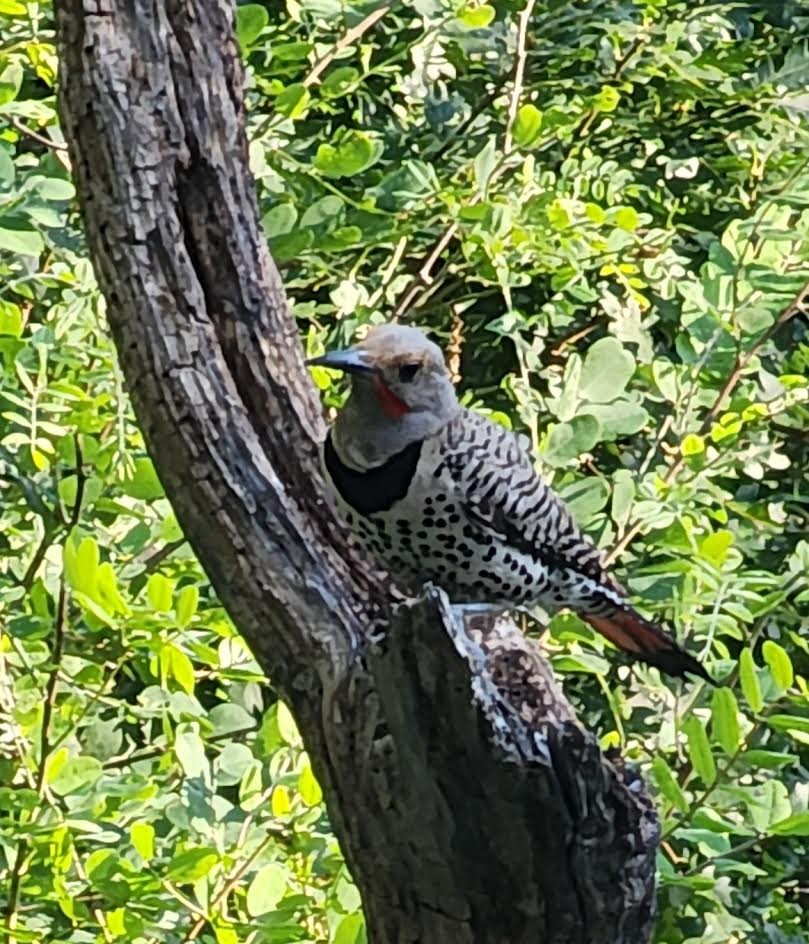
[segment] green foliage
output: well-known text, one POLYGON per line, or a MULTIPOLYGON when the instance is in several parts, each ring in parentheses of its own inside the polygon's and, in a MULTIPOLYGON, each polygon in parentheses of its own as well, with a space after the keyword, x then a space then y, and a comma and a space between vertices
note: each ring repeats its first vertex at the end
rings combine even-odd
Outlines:
MULTIPOLYGON (((578 618, 556 615, 542 639, 584 722, 643 769, 657 794, 665 834, 659 862, 660 944, 798 944, 805 923, 800 898, 809 852, 807 574, 805 472, 809 352, 804 321, 791 305, 809 278, 809 137, 806 130, 807 20, 798 3, 537 3, 524 49, 517 38, 521 5, 425 1, 383 10, 322 0, 240 4, 236 26, 247 64, 251 149, 264 226, 313 355, 396 313, 431 328, 452 350, 464 401, 532 437, 542 469, 599 545, 615 549, 617 569, 643 608, 672 624, 723 685, 665 685, 654 670, 630 670, 578 618)), ((0 874, 6 927, 16 941, 266 942, 364 940, 359 900, 328 827, 320 791, 294 725, 229 624, 171 514, 130 412, 83 244, 54 108, 53 22, 48 3, 0 1, 0 874)), ((314 377, 332 407, 344 395, 326 371, 314 377)))

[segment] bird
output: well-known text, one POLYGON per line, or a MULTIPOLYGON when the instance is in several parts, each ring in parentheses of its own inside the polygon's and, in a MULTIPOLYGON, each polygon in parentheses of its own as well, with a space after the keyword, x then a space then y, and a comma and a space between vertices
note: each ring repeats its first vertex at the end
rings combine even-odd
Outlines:
POLYGON ((601 551, 577 525, 570 511, 538 473, 529 449, 518 435, 460 404, 440 347, 417 326, 390 323, 375 325, 355 345, 308 359, 307 364, 342 371, 350 377, 350 393, 329 429, 321 449, 323 472, 333 505, 357 540, 404 588, 417 593, 428 582, 444 590, 453 604, 511 609, 539 604, 548 612, 568 608, 630 657, 676 678, 690 674, 712 681, 700 663, 674 640, 671 634, 634 608, 625 589, 607 571, 601 551))

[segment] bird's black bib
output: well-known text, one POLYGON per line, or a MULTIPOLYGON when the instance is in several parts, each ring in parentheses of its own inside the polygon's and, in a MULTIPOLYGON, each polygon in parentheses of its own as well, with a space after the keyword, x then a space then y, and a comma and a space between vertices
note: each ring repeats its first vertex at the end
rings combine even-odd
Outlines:
POLYGON ((344 464, 337 455, 329 432, 325 442, 324 453, 325 466, 336 489, 345 502, 361 514, 367 515, 388 510, 407 494, 419 460, 422 446, 422 441, 414 442, 382 464, 361 472, 344 464))

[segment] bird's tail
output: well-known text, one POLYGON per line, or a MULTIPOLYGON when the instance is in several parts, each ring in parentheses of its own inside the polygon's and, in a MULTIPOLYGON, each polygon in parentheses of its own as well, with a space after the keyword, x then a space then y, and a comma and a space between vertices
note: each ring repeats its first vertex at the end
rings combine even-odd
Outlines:
POLYGON ((690 673, 712 683, 712 679, 696 659, 680 647, 663 629, 646 619, 630 606, 626 605, 607 616, 582 614, 583 619, 620 649, 642 662, 656 667, 666 674, 677 677, 690 673))

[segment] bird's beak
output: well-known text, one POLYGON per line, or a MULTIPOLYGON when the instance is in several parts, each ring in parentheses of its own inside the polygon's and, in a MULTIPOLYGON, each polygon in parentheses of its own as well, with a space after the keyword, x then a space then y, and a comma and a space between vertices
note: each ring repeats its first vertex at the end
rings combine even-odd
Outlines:
POLYGON ((343 350, 330 352, 318 357, 312 358, 306 361, 307 366, 319 366, 354 373, 373 373, 375 368, 367 362, 362 351, 357 348, 350 348, 343 350))

